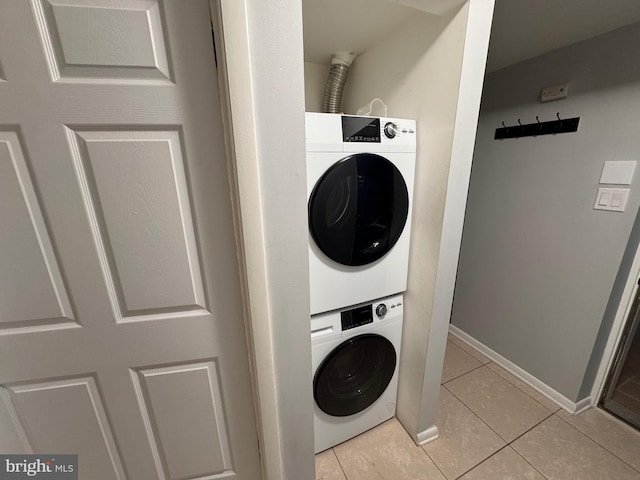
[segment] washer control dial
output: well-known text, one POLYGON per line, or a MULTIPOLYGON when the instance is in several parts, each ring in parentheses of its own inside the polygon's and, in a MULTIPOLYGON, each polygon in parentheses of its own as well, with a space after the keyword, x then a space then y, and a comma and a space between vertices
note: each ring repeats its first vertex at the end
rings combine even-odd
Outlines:
POLYGON ((391 122, 387 122, 384 127, 384 133, 386 137, 391 139, 395 137, 398 131, 398 127, 395 123, 391 122))
POLYGON ((380 318, 384 317, 386 315, 387 311, 387 307, 383 302, 376 307, 376 315, 380 318))

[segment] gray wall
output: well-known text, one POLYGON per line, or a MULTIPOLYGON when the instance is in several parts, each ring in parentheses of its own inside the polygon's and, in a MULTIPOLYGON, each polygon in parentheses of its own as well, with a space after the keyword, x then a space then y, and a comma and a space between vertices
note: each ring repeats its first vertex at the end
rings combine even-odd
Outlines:
POLYGON ((587 396, 610 325, 611 310, 605 317, 608 303, 615 302, 615 277, 622 277, 630 255, 622 262, 625 251, 635 251, 637 239, 628 244, 640 200, 640 188, 634 186, 624 214, 592 210, 604 160, 640 160, 640 23, 550 53, 487 75, 474 159, 452 319, 453 324, 575 402, 587 396), (582 117, 578 133, 497 141, 492 139, 502 120, 508 125, 534 122, 537 114, 541 121, 554 119, 557 111, 563 118, 582 117), (538 101, 542 87, 570 80, 569 99, 543 104, 538 101))

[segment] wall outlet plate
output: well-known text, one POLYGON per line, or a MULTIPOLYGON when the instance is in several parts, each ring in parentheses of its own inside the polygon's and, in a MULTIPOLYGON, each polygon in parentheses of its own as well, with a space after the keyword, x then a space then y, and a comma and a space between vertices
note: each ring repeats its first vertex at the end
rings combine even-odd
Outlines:
POLYGON ((568 97, 569 82, 565 83, 547 87, 544 88, 541 93, 541 102, 545 102, 557 100, 568 97))

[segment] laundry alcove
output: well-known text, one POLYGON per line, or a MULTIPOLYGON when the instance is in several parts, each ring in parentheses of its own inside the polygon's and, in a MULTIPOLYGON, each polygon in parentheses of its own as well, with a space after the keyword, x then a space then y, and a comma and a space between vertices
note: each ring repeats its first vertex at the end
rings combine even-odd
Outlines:
POLYGON ((339 52, 352 52, 358 55, 351 66, 343 97, 342 108, 345 114, 353 114, 376 98, 381 98, 388 108, 386 117, 416 119, 417 149, 408 285, 405 295, 403 339, 399 370, 397 417, 416 442, 426 442, 437 437, 435 424, 440 381, 449 320, 467 190, 494 0, 303 0, 305 108, 309 112, 321 112, 323 93, 332 55, 339 52))

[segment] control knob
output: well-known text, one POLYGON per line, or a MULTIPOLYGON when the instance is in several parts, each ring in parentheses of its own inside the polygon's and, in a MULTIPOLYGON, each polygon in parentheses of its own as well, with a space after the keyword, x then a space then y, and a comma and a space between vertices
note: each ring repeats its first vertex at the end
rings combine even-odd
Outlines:
POLYGON ((386 315, 387 311, 387 307, 383 302, 376 307, 376 315, 380 318, 384 317, 386 315))
POLYGON ((387 122, 384 127, 384 133, 386 137, 391 139, 395 137, 398 131, 398 128, 396 124, 392 122, 387 122))

